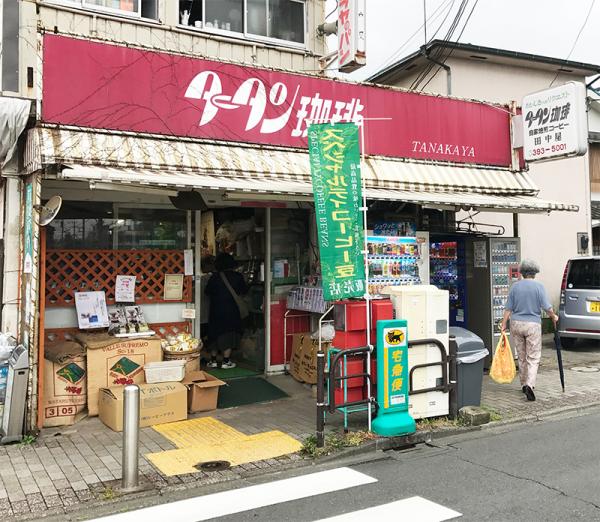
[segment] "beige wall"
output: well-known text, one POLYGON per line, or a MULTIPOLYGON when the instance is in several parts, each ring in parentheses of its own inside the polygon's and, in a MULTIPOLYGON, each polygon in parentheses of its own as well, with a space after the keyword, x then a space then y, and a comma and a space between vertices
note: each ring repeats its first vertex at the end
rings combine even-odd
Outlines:
MULTIPOLYGON (((538 277, 545 286, 553 303, 558 304, 560 285, 566 259, 577 255, 577 232, 591 232, 589 169, 588 156, 530 165, 530 175, 540 190, 540 198, 578 205, 580 209, 579 213, 561 212, 539 215, 523 214, 519 216, 519 235, 521 239, 522 255, 536 260, 542 265, 542 272, 538 277)), ((476 99, 500 103, 508 103, 513 100, 520 102, 525 94, 548 88, 556 73, 524 67, 519 67, 451 58, 447 62, 452 71, 452 96, 476 99)), ((482 213, 474 220, 505 225, 507 235, 512 235, 512 214, 482 213)), ((446 94, 446 72, 441 70, 425 90, 432 93, 446 94)), ((554 85, 570 81, 584 81, 583 77, 562 74, 555 80, 554 85)), ((396 84, 401 87, 409 87, 415 77, 416 72, 396 84)))
POLYGON ((34 99, 41 84, 41 34, 45 31, 74 36, 104 40, 113 43, 125 43, 153 49, 189 54, 197 56, 301 72, 316 73, 319 69, 318 59, 324 52, 324 38, 316 36, 316 28, 324 19, 324 0, 307 0, 307 44, 305 49, 291 48, 242 39, 227 38, 177 26, 179 19, 178 0, 159 0, 159 22, 119 17, 99 12, 84 11, 38 0, 39 14, 36 14, 36 2, 32 0, 23 0, 21 8, 21 42, 20 46, 21 94, 34 99), (27 67, 33 67, 35 88, 27 88, 27 67))

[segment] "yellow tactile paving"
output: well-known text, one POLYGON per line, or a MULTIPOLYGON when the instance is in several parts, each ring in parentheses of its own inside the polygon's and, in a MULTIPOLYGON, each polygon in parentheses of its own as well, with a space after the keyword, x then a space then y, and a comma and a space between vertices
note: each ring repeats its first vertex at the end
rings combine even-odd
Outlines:
MULTIPOLYGON (((198 436, 180 438, 179 440, 196 440, 195 444, 188 447, 145 455, 165 476, 170 476, 196 472, 199 470, 193 466, 207 461, 222 460, 230 462, 232 466, 276 457, 295 452, 301 449, 301 443, 285 433, 278 431, 270 431, 263 433, 247 436, 242 434, 242 438, 232 438, 226 439, 221 437, 219 441, 203 439, 201 443, 198 442, 198 436)), ((230 431, 233 430, 229 426, 219 422, 230 431)), ((214 426, 214 423, 202 423, 214 426)), ((178 438, 175 434, 174 438, 178 438)))
POLYGON ((247 438, 247 436, 228 425, 212 417, 203 417, 195 419, 164 424, 153 426, 153 429, 175 444, 179 448, 189 447, 207 444, 218 443, 247 438))

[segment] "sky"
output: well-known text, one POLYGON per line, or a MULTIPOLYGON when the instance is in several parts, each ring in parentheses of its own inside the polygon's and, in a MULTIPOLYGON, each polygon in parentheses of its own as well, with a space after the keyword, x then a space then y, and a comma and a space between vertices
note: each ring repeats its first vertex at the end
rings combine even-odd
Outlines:
MULTIPOLYGON (((462 31, 460 42, 583 62, 600 65, 600 0, 468 0, 464 14, 451 41, 455 41, 462 31), (463 32, 463 26, 472 9, 472 13, 463 32)), ((365 0, 367 5, 367 66, 343 77, 362 81, 384 67, 416 51, 426 41, 423 27, 425 2, 427 17, 427 39, 435 38, 443 39, 463 0, 365 0)), ((335 9, 337 0, 326 0, 326 8, 328 13, 335 9)), ((328 38, 328 44, 336 48, 336 36, 328 38)), ((334 13, 326 21, 334 21, 336 17, 334 13)))

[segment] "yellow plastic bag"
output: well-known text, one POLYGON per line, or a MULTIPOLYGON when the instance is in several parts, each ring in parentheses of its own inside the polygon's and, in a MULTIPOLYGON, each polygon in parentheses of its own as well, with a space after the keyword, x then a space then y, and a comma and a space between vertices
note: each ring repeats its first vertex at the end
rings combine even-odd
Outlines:
POLYGON ((516 375, 516 368, 511 348, 506 334, 502 332, 493 358, 489 376, 496 382, 502 384, 508 384, 512 382, 516 375))

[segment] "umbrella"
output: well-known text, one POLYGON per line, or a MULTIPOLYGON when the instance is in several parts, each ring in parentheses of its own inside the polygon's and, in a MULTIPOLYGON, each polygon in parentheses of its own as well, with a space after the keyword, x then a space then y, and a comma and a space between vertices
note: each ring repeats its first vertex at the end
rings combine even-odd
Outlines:
POLYGON ((561 343, 557 328, 555 325, 554 339, 559 371, 560 379, 562 387, 562 390, 564 393, 565 389, 564 370, 563 366, 561 348, 561 343))

